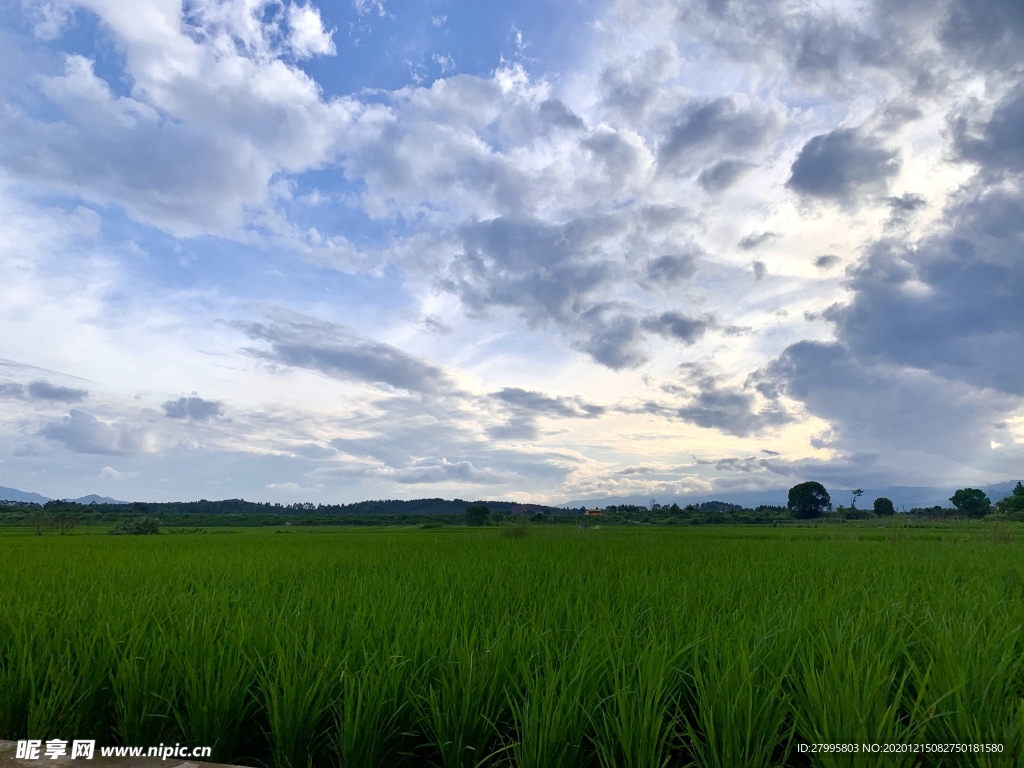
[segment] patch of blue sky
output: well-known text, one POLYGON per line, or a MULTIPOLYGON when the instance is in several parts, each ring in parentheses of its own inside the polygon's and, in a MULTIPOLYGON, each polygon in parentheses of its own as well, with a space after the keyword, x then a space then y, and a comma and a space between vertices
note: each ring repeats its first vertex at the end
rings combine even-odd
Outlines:
POLYGON ((119 48, 113 35, 100 21, 96 15, 84 9, 78 8, 69 11, 60 28, 59 34, 50 41, 39 41, 34 39, 32 20, 18 13, 2 24, 14 30, 27 50, 36 49, 47 54, 52 63, 53 71, 44 74, 61 76, 64 72, 64 59, 70 55, 78 55, 92 61, 96 76, 107 83, 114 96, 130 96, 132 84, 125 71, 125 60, 123 51, 119 48))
POLYGON ((338 164, 287 177, 289 182, 294 185, 291 200, 279 204, 287 214, 290 221, 301 229, 313 227, 325 235, 341 235, 357 246, 380 245, 390 238, 406 234, 412 230, 403 218, 376 219, 371 217, 361 208, 360 199, 365 192, 366 186, 362 179, 348 179, 338 164))
POLYGON ((35 40, 30 27, 23 28, 7 20, 0 19, 0 90, 3 100, 35 119, 45 122, 54 122, 63 118, 63 111, 44 94, 39 87, 44 78, 62 76, 66 73, 65 54, 35 40))
POLYGON ((375 3, 362 3, 366 13, 359 13, 355 5, 323 3, 319 6, 325 29, 334 29, 337 57, 319 57, 301 62, 301 66, 321 85, 329 98, 375 89, 392 90, 410 85, 429 85, 433 80, 458 73, 488 76, 504 62, 518 61, 533 75, 559 71, 574 60, 577 47, 585 42, 587 25, 598 16, 604 3, 577 0, 525 0, 515 3, 489 3, 469 0, 383 0, 383 16, 375 3))
POLYGON ((233 304, 262 303, 285 305, 299 311, 311 305, 337 309, 361 318, 361 322, 385 325, 396 313, 408 309, 412 302, 399 274, 392 269, 372 273, 348 274, 327 266, 309 262, 293 251, 279 247, 251 245, 213 237, 177 240, 156 229, 137 224, 118 212, 106 211, 104 218, 104 233, 109 244, 107 252, 120 254, 119 263, 124 277, 133 290, 156 296, 188 291, 196 291, 228 297, 233 304))

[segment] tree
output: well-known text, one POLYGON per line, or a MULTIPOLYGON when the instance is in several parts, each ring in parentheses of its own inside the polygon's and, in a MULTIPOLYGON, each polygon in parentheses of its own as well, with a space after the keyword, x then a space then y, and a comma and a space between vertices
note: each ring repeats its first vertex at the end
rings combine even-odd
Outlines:
POLYGON ((480 526, 485 525, 490 514, 489 506, 482 504, 474 504, 469 507, 465 514, 466 521, 468 525, 480 526))
POLYGON ((63 535, 77 524, 78 518, 76 511, 79 507, 76 504, 60 500, 50 500, 43 505, 43 509, 49 525, 63 535))
POLYGON ((43 527, 49 524, 49 518, 42 508, 37 506, 25 515, 24 520, 25 525, 33 527, 35 535, 39 536, 43 535, 43 527))
POLYGON ((987 496, 982 490, 974 488, 964 488, 956 491, 950 500, 957 509, 959 511, 969 517, 982 517, 990 511, 991 502, 987 496))
POLYGON ((1005 513, 1024 513, 1024 484, 1018 482, 1011 494, 996 504, 999 511, 1005 513))
POLYGON ((797 485, 789 490, 788 501, 788 508, 797 518, 806 519, 818 517, 827 509, 831 507, 831 498, 824 487, 819 482, 809 481, 797 485))
POLYGON ((895 514, 895 509, 892 501, 885 497, 879 497, 874 500, 873 510, 876 515, 890 516, 895 514))
POLYGON ((851 508, 856 510, 856 502, 859 497, 863 495, 864 491, 858 488, 852 491, 852 495, 851 508))

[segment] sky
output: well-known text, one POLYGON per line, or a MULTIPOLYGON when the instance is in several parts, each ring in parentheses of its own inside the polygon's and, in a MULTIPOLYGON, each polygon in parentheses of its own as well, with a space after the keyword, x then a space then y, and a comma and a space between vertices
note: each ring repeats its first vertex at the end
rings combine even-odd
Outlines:
POLYGON ((125 500, 245 499, 286 503, 435 497, 552 503, 632 494, 660 498, 785 487, 810 479, 834 486, 977 485, 1021 478, 1024 454, 1024 5, 1017 0, 527 0, 509 4, 462 0, 294 2, 239 0, 0 0, 0 484, 59 498, 95 493, 125 500))

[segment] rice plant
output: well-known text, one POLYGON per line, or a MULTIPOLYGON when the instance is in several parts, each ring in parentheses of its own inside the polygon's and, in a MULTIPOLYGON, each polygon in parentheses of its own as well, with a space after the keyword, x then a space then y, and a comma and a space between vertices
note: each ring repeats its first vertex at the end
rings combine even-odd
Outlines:
POLYGON ((331 686, 333 679, 332 659, 318 646, 315 636, 308 634, 303 635, 293 630, 284 632, 274 643, 272 652, 260 658, 258 675, 272 746, 273 765, 279 768, 309 768, 326 745, 329 708, 333 693, 331 686))
POLYGON ((522 684, 508 690, 508 704, 515 722, 515 735, 509 747, 511 758, 517 768, 582 768, 590 759, 589 728, 592 716, 599 703, 595 695, 601 661, 595 644, 575 642, 562 648, 543 646, 539 656, 521 659, 518 671, 522 684))
POLYGON ((416 766, 597 768, 607 766, 843 766, 847 765, 1004 766, 1024 755, 1024 582, 1017 544, 977 526, 905 528, 893 533, 849 524, 839 532, 822 528, 603 529, 595 536, 535 525, 527 538, 510 543, 499 529, 296 532, 286 537, 250 529, 231 536, 176 535, 133 540, 89 534, 48 538, 0 536, 0 738, 87 738, 100 744, 212 746, 217 760, 273 768, 416 766), (870 759, 803 754, 800 745, 821 742, 996 743, 1002 752, 870 759))

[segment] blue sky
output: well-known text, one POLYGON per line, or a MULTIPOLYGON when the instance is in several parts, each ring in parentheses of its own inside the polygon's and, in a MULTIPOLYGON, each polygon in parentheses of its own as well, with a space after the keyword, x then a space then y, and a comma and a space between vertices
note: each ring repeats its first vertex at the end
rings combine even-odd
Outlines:
POLYGON ((446 496, 546 502, 628 495, 655 497, 786 487, 807 479, 843 486, 983 484, 1017 478, 1024 455, 1024 89, 1024 12, 1014 0, 918 2, 741 2, 737 0, 485 3, 370 0, 324 4, 235 0, 24 0, 4 2, 0 48, 0 484, 59 497, 90 493, 149 500, 237 497, 286 502, 446 496))

